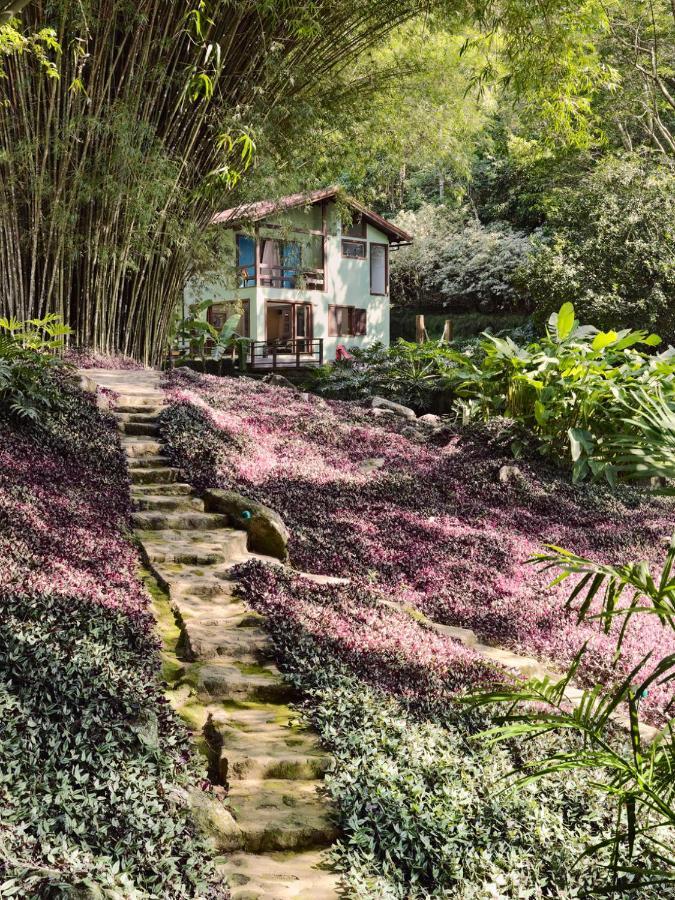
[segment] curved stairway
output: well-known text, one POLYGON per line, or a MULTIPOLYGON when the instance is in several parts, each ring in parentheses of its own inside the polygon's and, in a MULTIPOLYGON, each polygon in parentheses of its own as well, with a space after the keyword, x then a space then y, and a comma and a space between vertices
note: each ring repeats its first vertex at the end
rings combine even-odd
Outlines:
POLYGON ((157 420, 164 404, 159 372, 87 370, 80 372, 84 387, 115 391, 111 406, 122 433, 121 442, 128 459, 135 531, 145 562, 165 596, 155 604, 167 601, 178 629, 177 660, 170 700, 188 724, 207 757, 210 780, 227 792, 226 803, 197 790, 190 799, 195 819, 219 855, 218 864, 227 875, 234 900, 333 900, 338 896, 335 877, 322 868, 324 850, 336 837, 327 803, 316 793, 328 761, 312 732, 300 724, 289 706, 293 693, 273 663, 270 643, 258 617, 237 596, 230 570, 235 565, 255 556, 247 550, 247 533, 230 527, 226 516, 205 512, 203 503, 162 453, 157 420))

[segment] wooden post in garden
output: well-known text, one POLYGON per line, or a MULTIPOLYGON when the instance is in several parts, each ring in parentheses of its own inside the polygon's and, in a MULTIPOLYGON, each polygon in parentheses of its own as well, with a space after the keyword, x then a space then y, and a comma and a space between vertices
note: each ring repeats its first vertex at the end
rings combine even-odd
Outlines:
POLYGON ((428 340, 428 336, 427 331, 425 327, 425 320, 424 315, 416 315, 416 343, 421 344, 428 340))
POLYGON ((442 338, 442 342, 449 343, 453 341, 454 335, 454 328, 453 323, 451 319, 445 319, 443 334, 442 338))

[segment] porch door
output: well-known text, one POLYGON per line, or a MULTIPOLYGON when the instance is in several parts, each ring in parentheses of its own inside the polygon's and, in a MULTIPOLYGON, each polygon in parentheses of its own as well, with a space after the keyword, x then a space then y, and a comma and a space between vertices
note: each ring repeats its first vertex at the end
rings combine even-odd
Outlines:
POLYGON ((268 302, 267 307, 267 342, 276 344, 280 348, 290 349, 289 342, 293 336, 293 304, 287 303, 274 303, 268 302))
POLYGON ((312 317, 312 308, 311 304, 296 304, 295 311, 295 336, 299 343, 298 352, 303 353, 312 353, 313 324, 312 317))

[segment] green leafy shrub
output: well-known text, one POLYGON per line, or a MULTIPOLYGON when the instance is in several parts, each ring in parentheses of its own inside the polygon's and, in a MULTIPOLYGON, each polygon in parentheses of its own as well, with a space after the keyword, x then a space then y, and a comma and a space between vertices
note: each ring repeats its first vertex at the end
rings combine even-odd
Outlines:
POLYGON ((442 391, 446 385, 451 371, 458 366, 456 356, 446 345, 430 342, 421 345, 401 340, 388 348, 379 343, 365 349, 349 348, 354 360, 340 361, 312 372, 310 384, 313 390, 322 395, 347 400, 359 400, 381 393, 387 397, 420 408, 426 408, 434 395, 442 391))
POLYGON ((5 408, 14 416, 36 420, 40 412, 52 406, 58 396, 53 381, 45 377, 50 370, 64 364, 57 354, 63 350, 63 339, 70 331, 55 314, 49 314, 43 318, 21 322, 13 318, 0 318, 0 409, 5 408))
POLYGON ((463 400, 461 404, 465 419, 508 416, 523 424, 537 436, 540 452, 558 462, 570 459, 575 479, 604 474, 612 484, 616 478, 620 460, 612 450, 615 436, 622 431, 626 405, 634 391, 663 389, 672 395, 675 376, 675 352, 671 348, 659 354, 647 352, 661 343, 659 336, 641 331, 626 330, 601 332, 592 326, 580 326, 571 303, 567 303, 551 316, 544 337, 536 342, 519 347, 510 337, 505 339, 486 334, 481 344, 482 354, 476 362, 465 356, 467 364, 465 372, 455 371, 455 391, 463 400))

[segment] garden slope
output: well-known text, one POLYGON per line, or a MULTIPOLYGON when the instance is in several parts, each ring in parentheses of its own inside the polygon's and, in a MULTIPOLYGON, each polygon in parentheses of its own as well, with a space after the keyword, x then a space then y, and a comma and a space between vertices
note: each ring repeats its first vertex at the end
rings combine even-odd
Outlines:
POLYGON ((137 555, 122 533, 128 512, 128 485, 114 425, 75 389, 62 385, 60 409, 47 415, 39 428, 18 427, 0 420, 0 816, 0 892, 4 897, 95 896, 101 887, 111 899, 225 897, 224 889, 214 886, 185 811, 186 788, 196 777, 185 732, 168 708, 158 681, 156 647, 147 599, 136 577, 137 555))
MULTIPOLYGON (((438 446, 416 442, 401 433, 407 424, 393 418, 376 424, 367 411, 353 404, 332 402, 246 379, 224 379, 177 372, 171 382, 172 409, 164 416, 164 436, 174 460, 196 485, 233 488, 275 508, 291 529, 291 559, 298 568, 352 578, 352 619, 361 615, 364 604, 354 598, 375 595, 417 608, 440 622, 473 628, 486 641, 567 664, 585 640, 589 646, 580 677, 589 683, 612 677, 613 640, 591 626, 579 626, 564 609, 565 587, 547 590, 548 578, 525 563, 547 541, 598 559, 619 562, 642 557, 658 565, 671 527, 671 505, 636 490, 611 491, 593 486, 576 487, 540 463, 518 463, 519 473, 505 484, 500 482, 499 467, 510 462, 510 437, 501 424, 474 432, 448 433, 438 446)), ((632 624, 624 646, 624 667, 641 658, 646 648, 657 648, 657 656, 675 650, 672 639, 655 620, 639 616, 632 624)), ((665 690, 657 690, 645 701, 652 720, 658 720, 667 699, 665 690)), ((307 618, 307 596, 297 614, 307 618)))

